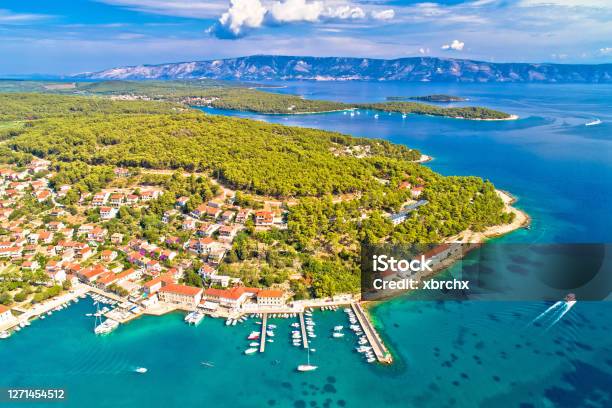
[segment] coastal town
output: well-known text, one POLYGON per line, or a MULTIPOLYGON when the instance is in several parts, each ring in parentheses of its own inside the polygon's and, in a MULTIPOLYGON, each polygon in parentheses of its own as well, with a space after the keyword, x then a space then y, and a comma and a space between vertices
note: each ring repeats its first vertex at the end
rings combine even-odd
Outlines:
MULTIPOLYGON (((94 329, 95 334, 108 334, 119 326, 143 315, 161 315, 177 311, 186 312, 185 323, 197 324, 206 316, 225 319, 228 326, 252 317, 263 318, 261 331, 250 336, 249 340, 261 340, 256 350, 265 351, 266 334, 271 335, 266 317, 295 318, 294 344, 308 348, 308 339, 315 337, 312 309, 332 310, 343 307, 360 342, 357 350, 366 354, 368 362, 390 363, 392 359, 358 301, 358 297, 351 294, 340 294, 328 298, 295 300, 288 286, 280 284, 264 288, 246 286, 240 279, 219 273, 219 267, 230 250, 237 233, 248 226, 260 230, 286 228, 286 212, 278 202, 266 202, 262 209, 235 206, 235 192, 221 187, 210 201, 189 208, 189 196, 175 198, 174 208, 163 213, 162 221, 182 234, 162 236, 153 242, 109 230, 109 223, 127 209, 144 208, 167 192, 162 188, 145 185, 131 185, 127 182, 132 170, 118 167, 113 170, 115 180, 122 180, 121 187, 109 187, 95 193, 80 194, 75 205, 69 207, 60 203, 73 188, 70 184, 54 185, 51 161, 35 158, 24 167, 6 166, 0 169, 0 275, 5 282, 19 275, 28 284, 13 284, 10 292, 4 292, 0 309, 0 332, 3 339, 29 326, 34 319, 41 319, 89 295, 99 306, 94 316, 99 320, 94 329), (195 271, 198 277, 196 285, 186 276, 195 271)), ((333 336, 341 337, 341 326, 333 336)))

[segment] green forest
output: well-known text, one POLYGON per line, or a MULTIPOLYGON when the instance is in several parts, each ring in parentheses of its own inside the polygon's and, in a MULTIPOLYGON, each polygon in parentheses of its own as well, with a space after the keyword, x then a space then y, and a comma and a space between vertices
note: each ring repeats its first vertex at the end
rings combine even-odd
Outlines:
MULTIPOLYGON (((172 169, 203 172, 240 192, 239 202, 255 200, 248 193, 263 194, 296 201, 288 209, 287 230, 256 231, 250 224, 235 243, 221 271, 240 276, 248 284, 265 285, 284 281, 296 269, 304 279, 291 281, 292 288, 299 297, 325 296, 359 289, 359 247, 362 242, 431 243, 468 229, 480 231, 486 227, 511 221, 513 214, 507 214, 491 183, 476 177, 444 177, 415 162, 421 152, 381 140, 358 138, 326 131, 290 127, 249 120, 210 115, 197 111, 177 111, 175 105, 150 101, 124 102, 62 95, 0 94, 0 107, 4 120, 17 121, 7 125, 2 155, 22 164, 30 154, 52 160, 54 172, 53 185, 72 183, 77 191, 97 192, 113 179, 112 166, 135 168, 172 169), (425 186, 422 197, 429 202, 412 213, 405 222, 394 227, 387 215, 398 211, 410 198, 410 190, 398 188, 404 181, 425 186), (351 193, 351 199, 337 200, 338 193, 351 193)), ((153 240, 165 233, 161 217, 165 210, 173 208, 175 197, 185 195, 192 197, 190 207, 211 198, 216 190, 207 177, 185 178, 174 175, 160 180, 171 194, 164 195, 143 212, 123 209, 118 218, 108 223, 109 230, 130 233, 153 240)), ((65 204, 69 206, 78 195, 68 195, 65 204)))
POLYGON ((33 120, 52 117, 75 117, 93 114, 135 114, 168 113, 186 110, 185 108, 175 104, 149 101, 113 101, 109 99, 98 97, 64 96, 42 93, 0 93, 0 122, 26 120, 33 120))
POLYGON ((312 196, 363 191, 376 182, 374 178, 384 175, 385 169, 380 167, 380 159, 387 157, 408 162, 420 158, 420 152, 386 142, 355 138, 335 133, 267 124, 249 120, 229 118, 198 113, 158 115, 90 115, 86 117, 55 118, 32 122, 7 144, 14 150, 66 162, 79 161, 94 165, 115 165, 161 169, 185 169, 189 171, 208 172, 216 178, 236 189, 281 197, 312 196), (348 154, 334 154, 333 149, 356 145, 369 146, 371 157, 358 158, 348 154))
MULTIPOLYGON (((211 106, 218 109, 247 111, 265 114, 289 114, 312 113, 354 109, 366 109, 407 114, 429 115, 455 118, 476 119, 505 119, 511 116, 506 113, 482 107, 463 107, 449 108, 420 102, 450 102, 463 99, 447 95, 431 95, 403 98, 390 96, 386 102, 374 103, 347 103, 322 100, 306 99, 296 95, 264 91, 265 87, 254 88, 244 83, 212 80, 186 80, 184 81, 112 81, 76 83, 39 83, 31 81, 16 82, 0 81, 0 91, 5 90, 28 92, 39 91, 53 94, 108 97, 113 96, 124 96, 194 106, 211 106), (409 102, 401 99, 413 99, 419 102, 409 102)), ((124 101, 125 105, 122 109, 131 113, 152 113, 142 106, 143 101, 124 101)), ((104 103, 105 98, 82 101, 84 111, 97 104, 101 105, 98 111, 109 113, 110 107, 104 103)), ((149 110, 159 110, 176 109, 176 106, 159 104, 149 106, 149 110)), ((71 101, 65 98, 53 112, 59 113, 65 108, 70 108, 71 101)), ((0 120, 9 120, 9 106, 5 109, 0 108, 0 120)), ((32 118, 43 117, 50 112, 35 110, 29 114, 32 118)), ((73 107, 63 115, 79 115, 78 109, 73 107)))

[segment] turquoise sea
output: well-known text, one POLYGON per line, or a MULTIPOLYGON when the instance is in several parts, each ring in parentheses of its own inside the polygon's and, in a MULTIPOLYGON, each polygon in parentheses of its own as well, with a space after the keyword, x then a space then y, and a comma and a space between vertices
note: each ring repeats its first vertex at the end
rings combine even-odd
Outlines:
MULTIPOLYGON (((270 343, 264 355, 244 356, 248 333, 257 326, 252 322, 227 328, 221 320, 205 319, 198 328, 186 326, 180 314, 143 318, 121 327, 107 337, 95 337, 92 319, 84 315, 95 307, 86 299, 0 342, 0 387, 50 387, 67 389, 68 400, 48 406, 93 407, 174 406, 267 407, 601 407, 612 406, 612 302, 579 302, 555 324, 545 321, 529 324, 552 304, 545 302, 425 302, 401 298, 375 306, 371 313, 396 359, 392 366, 370 365, 354 350, 356 342, 351 333, 341 339, 330 338, 333 325, 348 323, 344 312, 315 312, 316 333, 310 360, 320 368, 312 373, 296 373, 295 368, 307 359, 304 351, 289 345, 290 320, 279 320, 274 343, 270 343), (147 374, 136 374, 135 367, 148 367, 147 374)), ((379 101, 386 97, 446 93, 470 98, 469 104, 485 105, 519 115, 521 120, 509 122, 479 122, 409 115, 404 121, 400 115, 373 117, 372 111, 351 117, 338 113, 297 116, 268 116, 206 110, 218 114, 228 114, 287 124, 335 130, 358 136, 377 137, 418 148, 435 159, 427 165, 444 174, 476 175, 486 178, 520 198, 517 204, 533 218, 532 228, 503 237, 499 242, 547 243, 556 242, 609 242, 612 234, 611 202, 612 184, 612 87, 601 85, 488 85, 292 82, 275 91, 301 94, 306 97, 350 101, 379 101), (604 123, 586 128, 583 124, 599 117, 604 123)), ((18 406, 42 406, 19 402, 18 406)))

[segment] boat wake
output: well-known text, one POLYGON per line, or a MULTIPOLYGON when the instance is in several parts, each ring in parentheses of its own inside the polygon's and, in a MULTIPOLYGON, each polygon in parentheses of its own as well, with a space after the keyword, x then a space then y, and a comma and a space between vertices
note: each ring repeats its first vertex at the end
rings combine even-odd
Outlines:
POLYGON ((529 326, 533 326, 544 327, 544 331, 548 331, 560 321, 572 308, 576 302, 575 300, 567 300, 563 301, 559 301, 555 303, 539 315, 529 323, 529 326))

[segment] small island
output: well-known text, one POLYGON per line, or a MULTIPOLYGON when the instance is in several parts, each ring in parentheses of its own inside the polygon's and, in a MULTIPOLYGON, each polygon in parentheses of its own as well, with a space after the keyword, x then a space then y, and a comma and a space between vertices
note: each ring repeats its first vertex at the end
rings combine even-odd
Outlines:
POLYGON ((391 102, 411 100, 415 100, 424 102, 445 103, 456 102, 460 102, 467 101, 467 98, 444 94, 430 94, 432 95, 412 96, 407 97, 399 96, 390 96, 385 99, 391 102))

